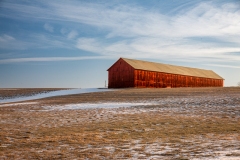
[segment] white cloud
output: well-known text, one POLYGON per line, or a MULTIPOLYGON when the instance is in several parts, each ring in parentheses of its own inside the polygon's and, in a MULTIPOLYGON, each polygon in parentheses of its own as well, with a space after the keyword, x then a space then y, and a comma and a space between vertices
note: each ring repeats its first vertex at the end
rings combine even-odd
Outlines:
POLYGON ((233 68, 240 69, 240 66, 228 65, 214 64, 204 64, 208 66, 213 66, 227 68, 233 68))
POLYGON ((52 4, 56 10, 56 15, 62 15, 61 19, 65 18, 67 21, 71 21, 77 23, 82 23, 90 25, 109 30, 108 36, 111 37, 117 36, 124 37, 136 37, 140 36, 161 37, 180 37, 203 36, 218 36, 228 34, 228 35, 237 34, 239 35, 240 27, 239 28, 240 23, 238 19, 240 11, 232 11, 232 7, 227 7, 227 5, 222 5, 220 8, 208 2, 209 3, 201 3, 193 8, 189 9, 185 12, 173 16, 169 16, 162 14, 158 12, 154 12, 137 7, 133 8, 129 6, 120 6, 110 9, 105 7, 101 5, 91 4, 87 4, 80 6, 67 5, 63 5, 60 3, 56 4, 52 4))
POLYGON ((101 53, 103 52, 104 44, 103 44, 97 40, 93 38, 79 38, 77 42, 77 43, 76 47, 80 49, 88 51, 97 53, 101 53))
MULTIPOLYGON (((95 34, 87 35, 77 40, 78 32, 74 31, 69 32, 64 29, 60 31, 67 39, 60 42, 65 43, 70 40, 76 40, 76 47, 80 49, 96 53, 100 55, 104 55, 117 57, 124 56, 136 58, 141 58, 152 57, 164 59, 173 58, 177 59, 208 58, 232 61, 239 61, 239 56, 229 55, 225 54, 229 52, 240 52, 240 10, 239 6, 234 3, 217 4, 210 1, 204 1, 193 5, 187 4, 187 8, 183 6, 173 9, 172 14, 165 14, 158 10, 150 10, 144 6, 122 5, 117 5, 92 3, 88 3, 75 1, 71 3, 65 3, 65 1, 60 1, 57 3, 50 1, 43 1, 45 6, 49 6, 44 8, 40 7, 6 3, 3 7, 11 9, 15 12, 19 12, 20 18, 24 18, 28 15, 43 21, 50 20, 60 21, 64 27, 70 24, 81 25, 82 29, 88 28, 89 26, 96 29, 95 34)), ((55 29, 47 23, 43 27, 52 33, 55 29)), ((56 38, 55 43, 60 41, 56 38)), ((55 42, 48 41, 50 44, 55 42)))
POLYGON ((67 37, 68 39, 72 39, 76 38, 77 35, 78 37, 78 32, 74 30, 70 31, 72 32, 69 32, 67 37))
POLYGON ((6 34, 5 34, 1 36, 0 37, 0 42, 3 43, 13 41, 15 40, 15 38, 6 34))
POLYGON ((150 38, 141 38, 130 40, 120 41, 113 43, 105 43, 101 39, 87 38, 79 38, 76 47, 80 49, 106 56, 124 57, 141 58, 151 58, 153 57, 159 59, 169 59, 170 56, 172 60, 180 59, 199 58, 204 57, 205 59, 209 58, 213 60, 211 61, 217 60, 213 58, 223 59, 221 61, 240 61, 240 56, 225 54, 226 53, 236 52, 240 52, 240 47, 225 47, 213 46, 205 44, 192 44, 186 40, 183 44, 181 39, 172 42, 166 39, 150 38))
POLYGON ((233 56, 225 55, 225 53, 232 52, 240 52, 240 22, 238 17, 240 17, 240 10, 238 10, 230 4, 217 6, 210 2, 203 2, 186 10, 182 9, 178 14, 171 16, 165 15, 159 12, 153 12, 143 8, 127 6, 122 6, 114 7, 109 9, 102 5, 92 4, 83 5, 81 9, 77 8, 78 6, 67 5, 63 7, 61 4, 52 5, 58 8, 55 13, 64 13, 63 17, 75 23, 81 23, 103 29, 108 30, 105 38, 101 38, 97 37, 89 38, 86 37, 78 39, 76 47, 80 49, 104 55, 136 57, 139 58, 153 57, 162 59, 171 57, 177 59, 183 59, 203 57, 207 58, 215 58, 232 61, 232 60, 239 61, 238 56, 233 56), (214 39, 210 41, 206 40, 200 41, 201 36, 203 38, 207 37, 214 39), (112 38, 120 38, 117 40, 107 40, 112 38))
POLYGON ((49 32, 54 32, 54 30, 53 26, 49 25, 51 24, 45 23, 44 25, 44 29, 49 32))
POLYGON ((81 57, 42 57, 26 58, 20 58, 4 59, 0 59, 0 64, 11 63, 15 63, 32 62, 43 62, 60 61, 75 61, 91 59, 111 59, 111 57, 105 56, 83 56, 81 57))
POLYGON ((63 28, 60 30, 61 34, 65 35, 68 31, 66 30, 68 29, 63 28))
POLYGON ((12 50, 16 49, 20 50, 18 49, 25 49, 27 45, 26 42, 19 40, 12 36, 6 34, 2 34, 4 35, 0 36, 0 48, 3 49, 8 49, 12 50))

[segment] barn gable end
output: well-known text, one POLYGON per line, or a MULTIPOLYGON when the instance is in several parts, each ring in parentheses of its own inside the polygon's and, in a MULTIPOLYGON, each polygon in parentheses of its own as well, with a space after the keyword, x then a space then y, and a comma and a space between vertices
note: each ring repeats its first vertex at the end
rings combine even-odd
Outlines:
POLYGON ((134 68, 121 58, 116 62, 107 70, 108 72, 108 87, 111 88, 123 88, 134 87, 134 68))

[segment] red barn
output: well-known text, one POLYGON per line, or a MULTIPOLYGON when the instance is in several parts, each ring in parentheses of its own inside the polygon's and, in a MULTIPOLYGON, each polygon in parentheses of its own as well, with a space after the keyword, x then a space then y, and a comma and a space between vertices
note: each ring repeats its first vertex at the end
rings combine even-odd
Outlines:
POLYGON ((171 88, 180 87, 223 87, 223 83, 224 79, 214 72, 210 70, 207 70, 187 67, 179 66, 150 62, 125 58, 121 58, 111 66, 108 70, 108 88, 126 88, 130 87, 155 88, 160 88, 173 87, 171 88))

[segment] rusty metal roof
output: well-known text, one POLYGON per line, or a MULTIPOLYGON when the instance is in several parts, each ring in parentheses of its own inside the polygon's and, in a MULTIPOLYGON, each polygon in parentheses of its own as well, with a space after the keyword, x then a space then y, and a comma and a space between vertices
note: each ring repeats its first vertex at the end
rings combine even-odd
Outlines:
POLYGON ((161 72, 174 74, 191 76, 198 77, 208 78, 217 79, 223 79, 223 78, 211 70, 207 70, 203 69, 194 68, 179 66, 172 65, 159 63, 145 61, 139 60, 135 60, 133 59, 121 58, 135 69, 151 71, 161 72))

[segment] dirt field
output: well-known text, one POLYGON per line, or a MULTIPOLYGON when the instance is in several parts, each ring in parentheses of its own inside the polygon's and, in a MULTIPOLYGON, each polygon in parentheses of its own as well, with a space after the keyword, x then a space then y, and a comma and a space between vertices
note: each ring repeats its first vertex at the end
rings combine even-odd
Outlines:
MULTIPOLYGON (((4 104, 0 104, 0 159, 230 159, 235 160, 240 159, 240 88, 188 88, 166 89, 124 89, 107 92, 91 93, 53 97, 37 100, 4 104)), ((13 97, 20 94, 25 95, 30 95, 36 91, 30 91, 16 90, 12 93, 0 90, 1 97, 13 97)))

